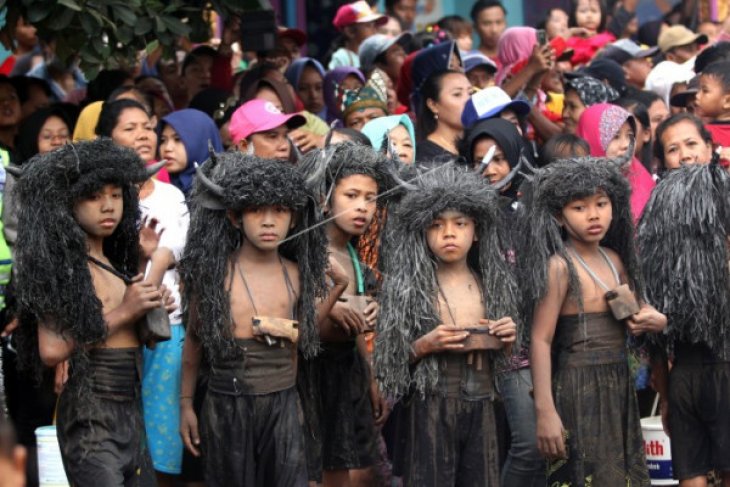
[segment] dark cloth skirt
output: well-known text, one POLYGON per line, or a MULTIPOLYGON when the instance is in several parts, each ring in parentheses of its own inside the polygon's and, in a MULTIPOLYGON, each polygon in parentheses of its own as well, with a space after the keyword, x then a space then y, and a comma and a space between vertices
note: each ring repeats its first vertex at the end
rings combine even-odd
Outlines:
POLYGON ((462 487, 499 487, 498 452, 494 408, 491 398, 474 400, 436 395, 428 395, 422 398, 417 393, 401 402, 398 449, 402 449, 402 455, 397 455, 402 472, 405 486, 462 487))
POLYGON ((555 403, 559 415, 568 434, 568 459, 551 462, 548 468, 548 484, 567 485, 573 487, 649 486, 650 482, 644 453, 643 440, 636 396, 626 361, 614 363, 576 367, 566 367, 557 371, 553 379, 555 403))
POLYGON ((156 482, 151 458, 147 447, 142 412, 140 389, 140 372, 141 354, 138 348, 118 349, 94 349, 89 352, 89 370, 84 374, 74 374, 72 363, 71 377, 60 397, 57 410, 57 432, 65 470, 71 486, 155 486, 156 482))
POLYGON ((322 352, 315 358, 301 363, 298 384, 305 414, 305 434, 308 444, 308 463, 310 480, 321 479, 321 470, 363 469, 374 465, 377 453, 376 434, 369 392, 370 378, 369 366, 357 349, 354 342, 324 343, 322 352))

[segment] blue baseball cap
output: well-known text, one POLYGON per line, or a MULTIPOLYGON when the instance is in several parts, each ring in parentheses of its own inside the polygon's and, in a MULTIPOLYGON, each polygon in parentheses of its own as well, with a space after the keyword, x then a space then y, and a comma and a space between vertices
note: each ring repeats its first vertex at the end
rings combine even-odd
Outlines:
POLYGON ((486 56, 477 51, 471 51, 465 54, 462 54, 462 60, 464 68, 464 72, 467 73, 476 68, 481 66, 487 68, 491 73, 496 73, 497 67, 496 63, 486 56))
POLYGON ((499 87, 493 86, 479 91, 472 95, 467 102, 462 113, 461 121, 464 128, 468 128, 478 121, 495 117, 499 115, 503 110, 509 109, 515 112, 519 116, 525 116, 530 113, 531 107, 527 102, 520 100, 512 100, 506 92, 499 87))

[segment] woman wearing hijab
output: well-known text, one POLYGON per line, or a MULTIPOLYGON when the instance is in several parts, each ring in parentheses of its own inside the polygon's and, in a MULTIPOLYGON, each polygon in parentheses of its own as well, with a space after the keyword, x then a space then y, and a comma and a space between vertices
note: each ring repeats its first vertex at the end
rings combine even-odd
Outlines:
POLYGON ((104 102, 102 101, 97 101, 91 103, 84 107, 80 114, 73 132, 73 141, 76 142, 86 140, 92 140, 96 138, 96 133, 95 131, 104 102))
POLYGON ((170 175, 170 183, 180 189, 187 198, 191 191, 196 169, 196 164, 201 164, 209 158, 209 143, 215 152, 223 152, 220 135, 218 129, 212 119, 203 112, 193 109, 184 109, 171 113, 162 119, 157 129, 159 142, 158 149, 159 159, 166 161, 165 167, 170 175))
POLYGON ((576 133, 577 126, 582 114, 586 108, 599 103, 608 103, 618 99, 620 95, 616 90, 604 83, 590 76, 582 76, 568 80, 566 83, 562 118, 565 133, 576 133))
POLYGON ((51 151, 63 145, 70 140, 70 135, 74 128, 66 113, 60 107, 53 106, 39 109, 26 118, 20 126, 16 140, 16 148, 18 159, 21 164, 37 154, 43 154, 51 151))
MULTIPOLYGON (((530 152, 524 140, 513 123, 501 118, 490 118, 476 123, 465 132, 464 138, 460 144, 460 153, 468 165, 475 170, 480 170, 482 175, 489 180, 490 184, 496 184, 505 179, 518 164, 521 156, 528 157, 530 152), (485 161, 485 156, 489 153, 494 146, 494 154, 485 161)), ((516 177, 501 190, 503 196, 509 199, 506 209, 510 211, 516 209, 517 195, 520 177, 516 177)))
POLYGON ((323 95, 327 113, 326 123, 330 124, 336 121, 339 127, 342 123, 342 105, 341 94, 346 90, 358 90, 366 83, 366 79, 359 69, 351 67, 339 67, 332 70, 325 75, 323 85, 323 95))
MULTIPOLYGON (((576 134, 586 140, 590 146, 591 156, 600 157, 618 157, 626 153, 632 140, 636 133, 636 122, 633 116, 623 108, 606 103, 600 103, 589 107, 583 111, 578 124, 576 134)), ((629 165, 621 169, 631 186, 631 207, 634 223, 638 221, 655 185, 655 181, 637 158, 633 157, 629 165)))
POLYGON ((408 165, 415 163, 415 134, 413 124, 409 117, 405 115, 392 115, 377 118, 366 123, 362 129, 362 133, 367 136, 374 150, 379 151, 385 151, 387 155, 392 156, 391 147, 395 150, 401 162, 408 165), (389 148, 386 144, 390 144, 389 148))
POLYGON ((308 57, 303 57, 292 62, 285 74, 285 76, 290 84, 294 89, 307 111, 317 116, 323 120, 327 120, 327 110, 324 101, 323 92, 323 88, 325 73, 323 66, 315 59, 308 57))

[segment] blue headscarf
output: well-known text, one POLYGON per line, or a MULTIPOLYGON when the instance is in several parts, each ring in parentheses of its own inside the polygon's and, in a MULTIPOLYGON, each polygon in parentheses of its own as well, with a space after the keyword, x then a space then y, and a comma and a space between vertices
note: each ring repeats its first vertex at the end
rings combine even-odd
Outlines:
MULTIPOLYGON (((285 76, 290 85, 297 91, 300 79, 305 67, 310 66, 314 68, 322 77, 323 81, 326 74, 322 64, 314 58, 306 57, 302 57, 292 62, 285 72, 285 76)), ((319 113, 315 114, 325 121, 327 118, 327 105, 325 104, 322 110, 319 113)))
POLYGON ((184 109, 171 113, 162 119, 158 127, 158 139, 159 141, 165 124, 169 124, 177 133, 186 149, 187 159, 187 166, 182 172, 175 174, 170 174, 170 182, 182 191, 187 197, 192 188, 195 172, 195 163, 201 164, 209 158, 208 144, 209 140, 215 152, 224 152, 218 128, 210 117, 203 112, 195 109, 184 109))
POLYGON ((371 120, 364 125, 360 133, 368 137, 375 151, 381 151, 387 134, 394 128, 399 125, 403 125, 407 130, 413 144, 414 150, 414 163, 415 159, 415 153, 416 141, 413 124, 410 118, 406 115, 391 115, 393 116, 379 117, 371 120))

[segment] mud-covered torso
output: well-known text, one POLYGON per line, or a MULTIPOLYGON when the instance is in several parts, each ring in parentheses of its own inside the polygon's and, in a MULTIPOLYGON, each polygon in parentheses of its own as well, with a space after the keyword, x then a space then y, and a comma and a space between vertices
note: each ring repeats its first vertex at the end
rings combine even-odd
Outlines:
POLYGON ((553 352, 557 359, 558 369, 564 367, 577 367, 626 362, 626 330, 623 323, 615 319, 610 312, 602 313, 585 313, 582 320, 580 315, 565 315, 559 317, 553 341, 553 352))
POLYGON ((235 263, 230 266, 226 279, 230 284, 230 308, 231 316, 234 326, 234 337, 238 339, 248 339, 254 336, 252 322, 254 316, 263 316, 296 320, 296 310, 299 292, 299 277, 296 265, 282 258, 281 262, 264 267, 242 265, 235 263))

